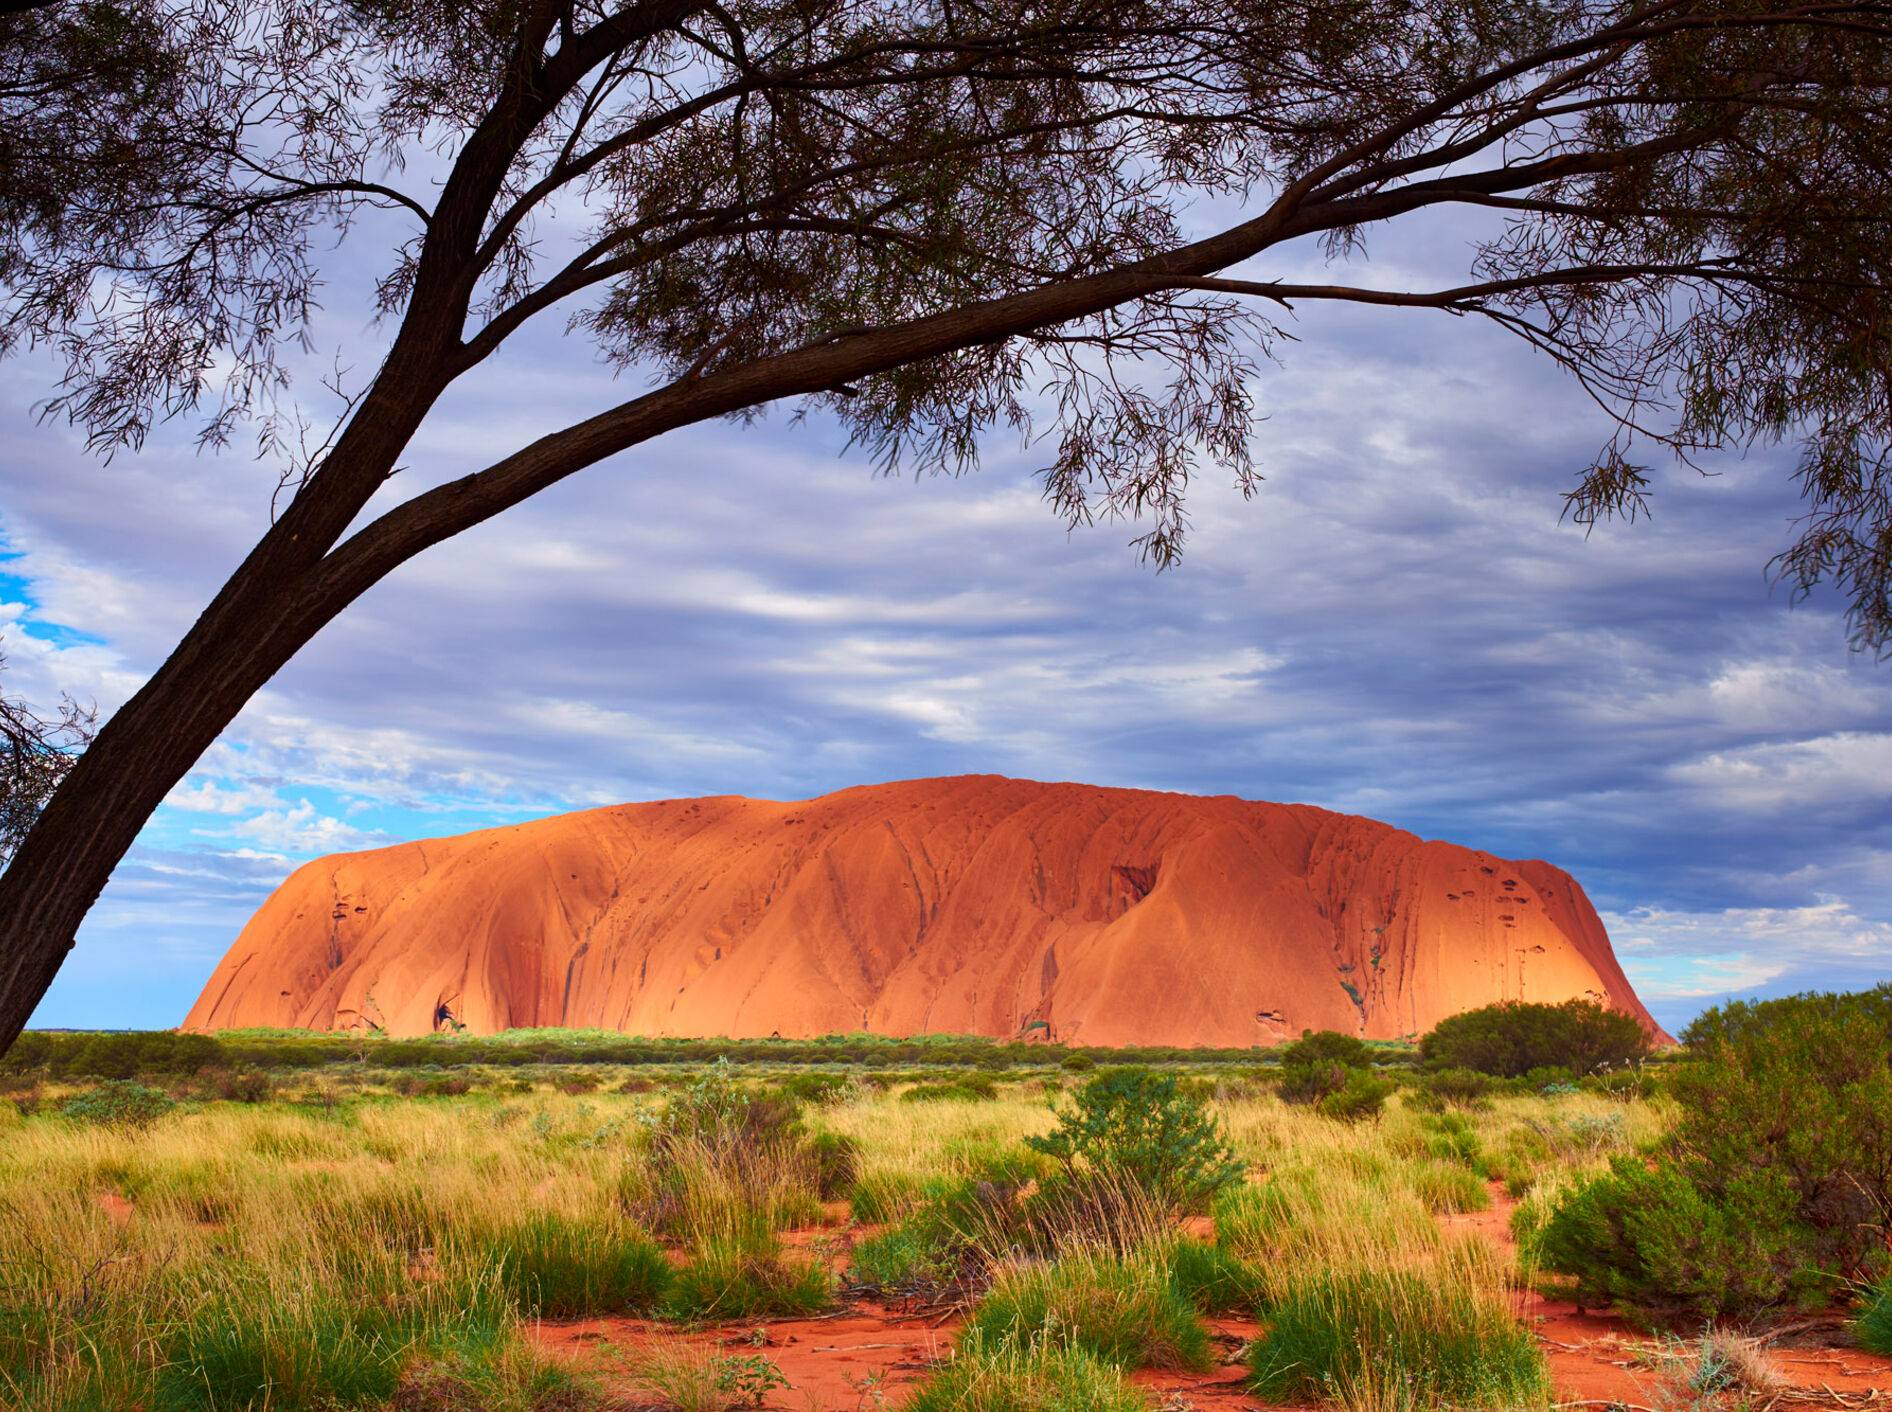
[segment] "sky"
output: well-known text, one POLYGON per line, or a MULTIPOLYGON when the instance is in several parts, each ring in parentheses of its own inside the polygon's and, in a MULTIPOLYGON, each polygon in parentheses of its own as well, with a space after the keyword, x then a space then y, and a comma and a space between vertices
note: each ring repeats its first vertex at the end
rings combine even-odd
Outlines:
MULTIPOLYGON (((1127 523, 1067 531, 1041 500, 1043 449, 996 438, 976 475, 883 479, 821 416, 701 425, 618 456, 403 567, 332 624, 252 702, 153 818, 105 891, 33 1024, 68 1028, 175 1025, 244 921, 292 868, 311 857, 607 803, 722 793, 797 799, 864 782, 975 772, 1318 804, 1510 857, 1543 857, 1573 872, 1597 904, 1638 994, 1671 1030, 1720 998, 1861 987, 1892 974, 1892 668, 1851 652, 1834 602, 1794 602, 1764 574, 1798 514, 1791 446, 1709 461, 1707 474, 1659 462, 1651 519, 1589 533, 1560 519, 1561 497, 1610 431, 1599 411, 1555 368, 1494 328, 1435 312, 1303 305, 1255 385, 1260 493, 1247 502, 1212 472, 1192 492, 1193 528, 1183 563, 1161 575, 1136 560, 1127 523)), ((63 689, 109 713, 151 672, 266 524, 276 471, 239 451, 199 455, 187 424, 161 426, 141 452, 100 460, 73 430, 34 416, 59 369, 34 353, 0 364, 0 630, 8 692, 45 705, 63 689)), ((528 333, 443 402, 411 448, 391 497, 462 473, 636 390, 555 323, 528 333)), ((1418 288, 1463 271, 1463 231, 1421 227, 1415 236, 1372 241, 1345 278, 1418 288)), ((373 252, 344 251, 315 334, 321 357, 371 367, 381 339, 358 298, 373 252)), ((1249 276, 1308 274, 1319 257, 1289 250, 1249 276)), ((310 381, 309 413, 333 411, 310 381)))

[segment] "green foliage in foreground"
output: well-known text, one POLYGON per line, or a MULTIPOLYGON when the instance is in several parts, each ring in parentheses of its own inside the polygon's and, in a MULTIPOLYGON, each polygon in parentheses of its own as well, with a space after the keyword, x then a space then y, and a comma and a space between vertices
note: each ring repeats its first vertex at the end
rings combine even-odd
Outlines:
POLYGON ((1416 1272, 1376 1271, 1347 1274, 1320 1272, 1297 1279, 1268 1312, 1269 1326, 1249 1351, 1253 1390, 1272 1403, 1334 1399, 1352 1406, 1445 1406, 1511 1409, 1546 1405, 1550 1383, 1542 1353, 1532 1336, 1499 1301, 1416 1272))
POLYGON ((1076 1346, 1057 1344, 984 1346, 963 1338, 955 1348, 952 1359, 927 1378, 905 1405, 904 1412, 1148 1412, 1148 1399, 1130 1383, 1120 1368, 1076 1346))
POLYGON ((1591 1307, 1621 1306, 1658 1318, 1743 1316, 1766 1308, 1784 1297, 1784 1277, 1794 1264, 1796 1244, 1777 1215, 1786 1192, 1766 1174, 1751 1170, 1709 1194, 1670 1161, 1652 1167, 1635 1157, 1616 1157, 1608 1172, 1578 1187, 1552 1214, 1537 1243, 1544 1268, 1576 1277, 1578 1302, 1591 1307))
POLYGON ((1420 1041, 1420 1058, 1428 1069, 1465 1069, 1505 1078, 1517 1078, 1539 1069, 1564 1069, 1580 1076, 1637 1062, 1649 1055, 1651 1041, 1633 1017, 1586 1000, 1576 999, 1557 1005, 1506 1001, 1448 1017, 1420 1041))
POLYGON ((671 1267, 660 1247, 627 1223, 614 1218, 583 1220, 555 1212, 541 1212, 492 1234, 487 1243, 506 1290, 524 1313, 547 1318, 581 1317, 601 1313, 643 1313, 654 1309, 671 1283, 671 1267))
POLYGON ((661 1311, 669 1317, 694 1320, 722 1320, 777 1316, 801 1316, 819 1312, 833 1301, 834 1282, 829 1270, 817 1261, 787 1254, 772 1233, 757 1227, 716 1233, 700 1239, 691 1259, 674 1273, 661 1311))
POLYGON ((1026 1138, 1026 1146, 1057 1161, 1064 1180, 1073 1183, 1104 1181, 1127 1183, 1154 1200, 1186 1209, 1203 1208, 1216 1192, 1240 1180, 1245 1169, 1227 1141, 1219 1120, 1202 1104, 1181 1094, 1176 1077, 1133 1068, 1109 1070, 1086 1082, 1069 1103, 1058 1110, 1058 1126, 1051 1134, 1026 1138))
POLYGON ((1892 1356, 1892 1278, 1888 1278, 1877 1287, 1868 1299, 1856 1325, 1856 1332, 1862 1346, 1881 1355, 1892 1356))
POLYGON ((1545 1268, 1576 1277, 1581 1299, 1614 1303, 1656 1317, 1748 1316, 1792 1303, 1819 1304, 1853 1280, 1873 1280, 1885 1274, 1887 1229, 1892 1220, 1892 984, 1856 995, 1813 994, 1719 1007, 1702 1015, 1685 1035, 1689 1054, 1668 1082, 1681 1118, 1653 1163, 1619 1159, 1608 1172, 1572 1192, 1541 1234, 1545 1268))
POLYGON ((1002 1272, 968 1318, 964 1334, 983 1348, 1032 1347, 1048 1342, 1066 1343, 1126 1370, 1141 1367, 1200 1370, 1212 1365, 1209 1338, 1188 1297, 1176 1287, 1164 1265, 1148 1255, 1122 1257, 1101 1253, 1070 1254, 1054 1262, 1021 1265, 1002 1272))

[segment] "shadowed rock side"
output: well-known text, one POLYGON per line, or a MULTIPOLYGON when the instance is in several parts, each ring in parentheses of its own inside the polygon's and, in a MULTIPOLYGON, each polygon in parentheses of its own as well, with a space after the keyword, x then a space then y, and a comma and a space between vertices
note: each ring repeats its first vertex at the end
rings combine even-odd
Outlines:
POLYGON ((523 1026, 599 1027, 643 1035, 810 1036, 837 1032, 1027 1034, 1086 1044, 1255 1045, 1326 1027, 1380 1039, 1419 1034, 1449 1014, 1502 999, 1605 1001, 1655 1028, 1618 967, 1602 924, 1576 881, 1543 861, 1513 862, 1312 807, 979 776, 862 786, 797 804, 723 797, 607 807, 494 830, 320 859, 297 870, 254 916, 209 980, 185 1027, 382 1027, 405 1036, 461 1024, 478 1033, 523 1026))

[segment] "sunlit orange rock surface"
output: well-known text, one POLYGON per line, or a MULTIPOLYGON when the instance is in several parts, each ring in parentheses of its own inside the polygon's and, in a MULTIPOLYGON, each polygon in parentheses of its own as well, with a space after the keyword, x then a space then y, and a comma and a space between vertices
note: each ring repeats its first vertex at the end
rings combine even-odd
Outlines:
POLYGON ((642 1035, 810 1036, 863 1030, 892 1035, 951 1031, 1096 1044, 1253 1045, 1324 1027, 1382 1039, 1419 1034, 1449 1014, 1501 999, 1598 998, 1654 1027, 1616 962, 1605 930, 1577 882, 1548 862, 1507 860, 1315 807, 975 776, 860 787, 793 804, 726 796, 607 807, 510 827, 320 859, 297 870, 258 911, 217 968, 186 1021, 187 1028, 381 1026, 400 1036, 461 1024, 478 1033, 520 1026, 597 1026, 642 1035))

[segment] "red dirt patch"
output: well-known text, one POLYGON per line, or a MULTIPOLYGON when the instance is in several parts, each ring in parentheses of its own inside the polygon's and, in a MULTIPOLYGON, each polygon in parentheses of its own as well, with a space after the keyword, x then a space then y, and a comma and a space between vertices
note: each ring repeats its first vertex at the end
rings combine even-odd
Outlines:
POLYGON ((779 1368, 790 1386, 773 1396, 771 1405, 820 1407, 825 1412, 871 1412, 881 1406, 898 1406, 904 1390, 919 1380, 934 1361, 947 1355, 957 1316, 914 1317, 864 1302, 817 1318, 743 1322, 692 1330, 646 1320, 619 1318, 533 1326, 532 1333, 545 1348, 598 1370, 613 1381, 615 1391, 634 1392, 622 1374, 623 1354, 658 1343, 680 1342, 742 1357, 760 1353, 779 1368))

